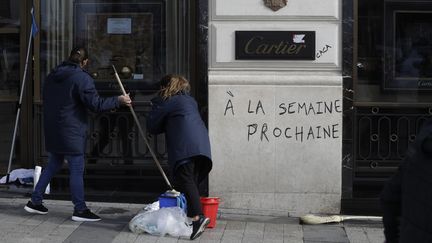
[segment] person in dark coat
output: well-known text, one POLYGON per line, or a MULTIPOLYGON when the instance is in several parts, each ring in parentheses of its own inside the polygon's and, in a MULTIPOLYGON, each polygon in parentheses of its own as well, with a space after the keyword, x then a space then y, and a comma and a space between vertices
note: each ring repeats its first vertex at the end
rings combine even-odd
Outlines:
POLYGON ((404 160, 399 167, 396 174, 387 182, 381 194, 381 203, 383 211, 383 220, 386 243, 394 243, 398 242, 405 243, 409 243, 413 242, 420 243, 428 243, 432 242, 432 146, 432 119, 429 119, 422 127, 415 140, 409 147, 404 160))
POLYGON ((83 48, 79 47, 73 49, 70 54, 69 59, 56 67, 48 76, 45 81, 43 89, 43 114, 46 150, 49 154, 48 159, 48 164, 43 171, 33 192, 30 200, 25 207, 26 211, 31 213, 44 214, 48 213, 48 209, 42 206, 43 194, 52 177, 60 170, 65 159, 69 167, 70 175, 70 188, 74 210, 72 220, 77 221, 97 221, 101 219, 88 209, 84 200, 84 187, 83 183, 84 161, 84 152, 85 152, 88 110, 95 112, 101 112, 117 108, 122 105, 130 105, 131 101, 129 95, 124 95, 105 98, 101 98, 95 88, 94 81, 90 75, 83 68, 87 65, 88 59, 87 51, 83 48))
POLYGON ((167 75, 161 79, 159 95, 155 98, 151 100, 152 104, 152 109, 147 118, 147 128, 150 134, 156 134, 165 133, 168 152, 168 161, 174 180, 174 187, 179 191, 184 193, 187 201, 187 215, 193 219, 193 229, 190 239, 194 239, 200 236, 210 221, 203 214, 200 201, 199 184, 208 174, 212 167, 211 152, 209 138, 207 129, 199 113, 197 103, 193 97, 189 95, 190 86, 188 81, 183 77, 175 75, 167 75))

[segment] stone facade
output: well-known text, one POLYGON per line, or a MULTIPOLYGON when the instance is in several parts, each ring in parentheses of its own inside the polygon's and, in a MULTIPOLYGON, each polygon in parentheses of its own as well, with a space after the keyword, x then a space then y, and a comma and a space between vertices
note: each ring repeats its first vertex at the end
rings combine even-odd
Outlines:
POLYGON ((341 188, 342 142, 342 93, 341 0, 289 0, 287 6, 275 12, 268 8, 262 0, 211 0, 209 8, 209 131, 211 139, 214 167, 210 177, 210 196, 221 197, 221 210, 245 213, 280 214, 298 215, 309 212, 318 213, 336 213, 340 212, 341 188), (235 31, 316 31, 316 56, 314 61, 270 60, 235 60, 235 31))

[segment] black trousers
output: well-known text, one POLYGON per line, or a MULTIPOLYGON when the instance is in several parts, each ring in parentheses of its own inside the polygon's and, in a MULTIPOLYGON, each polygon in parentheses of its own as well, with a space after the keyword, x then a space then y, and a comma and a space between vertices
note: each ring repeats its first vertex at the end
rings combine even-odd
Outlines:
POLYGON ((199 167, 199 163, 194 162, 192 158, 190 161, 186 163, 181 165, 175 170, 174 175, 174 187, 179 191, 185 194, 187 202, 187 216, 192 217, 203 214, 200 200, 199 187, 198 177, 200 172, 199 167))

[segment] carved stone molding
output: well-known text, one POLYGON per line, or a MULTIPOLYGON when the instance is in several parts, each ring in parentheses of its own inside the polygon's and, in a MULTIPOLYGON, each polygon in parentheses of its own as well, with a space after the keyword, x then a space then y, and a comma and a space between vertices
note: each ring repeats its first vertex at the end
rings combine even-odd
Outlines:
POLYGON ((274 11, 277 11, 282 8, 286 6, 287 4, 287 0, 264 0, 264 5, 268 7, 274 11))

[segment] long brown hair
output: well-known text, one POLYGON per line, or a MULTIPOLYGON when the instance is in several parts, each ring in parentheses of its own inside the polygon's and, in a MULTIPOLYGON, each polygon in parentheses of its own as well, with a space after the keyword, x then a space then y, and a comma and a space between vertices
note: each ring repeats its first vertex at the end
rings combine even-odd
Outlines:
POLYGON ((181 92, 189 92, 190 90, 190 86, 189 81, 185 78, 179 75, 170 74, 163 77, 160 82, 161 87, 159 93, 160 96, 165 100, 181 92))

